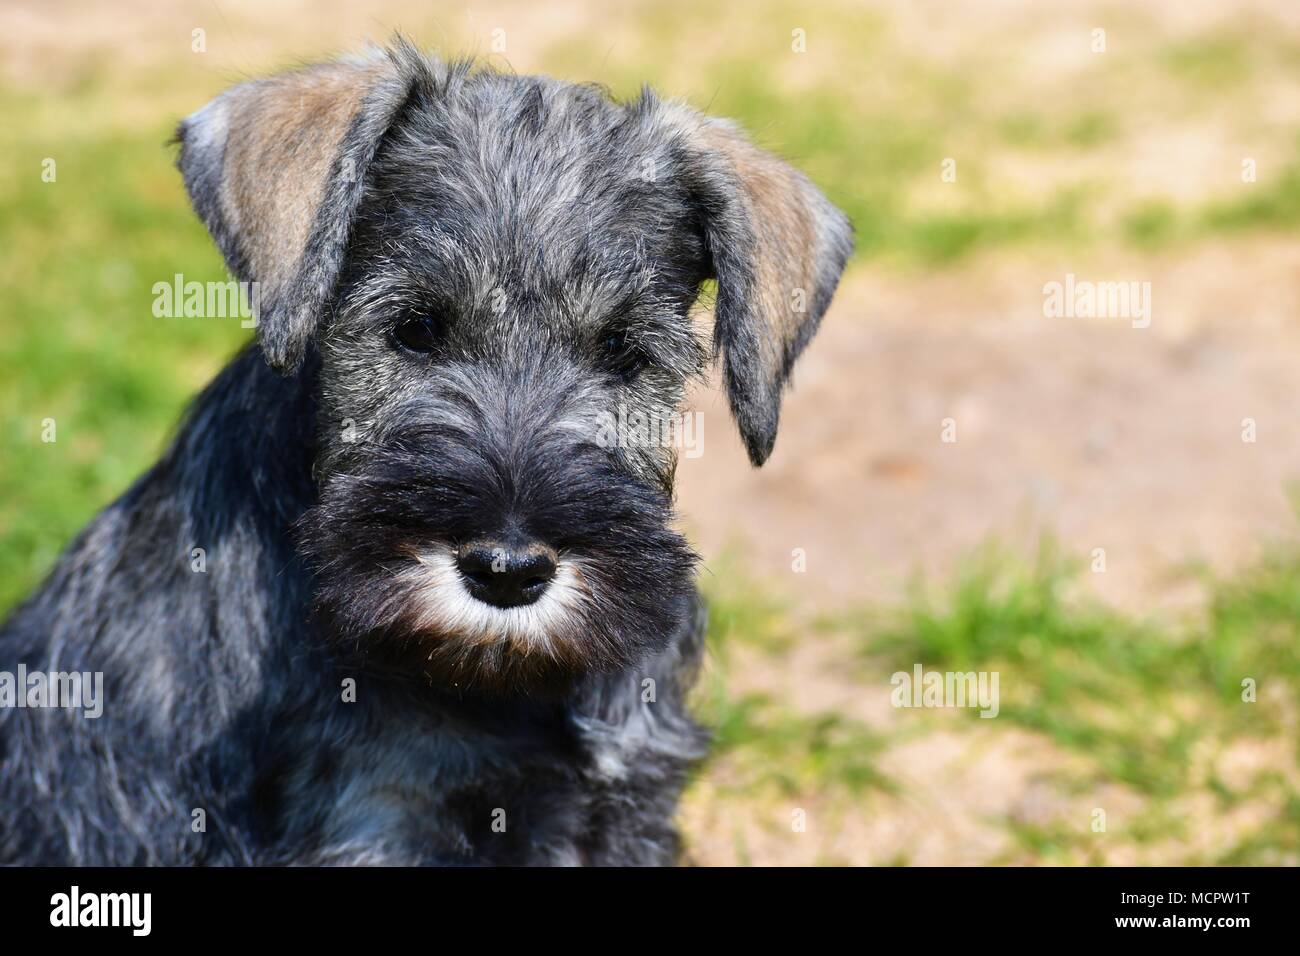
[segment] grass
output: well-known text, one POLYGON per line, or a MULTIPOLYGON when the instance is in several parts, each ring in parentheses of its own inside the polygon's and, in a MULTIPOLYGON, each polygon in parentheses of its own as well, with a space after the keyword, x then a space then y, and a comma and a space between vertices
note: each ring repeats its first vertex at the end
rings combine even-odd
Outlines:
POLYGON ((698 695, 697 707, 704 722, 714 731, 714 758, 728 760, 732 767, 725 787, 733 792, 750 793, 761 790, 785 796, 837 787, 856 795, 871 789, 890 791, 894 788, 877 759, 886 741, 860 722, 832 713, 802 714, 761 693, 735 693, 729 690, 726 675, 734 669, 736 653, 745 648, 778 661, 792 652, 799 631, 784 604, 764 595, 763 589, 746 576, 736 559, 730 558, 719 561, 705 583, 709 596, 708 653, 711 667, 698 695))
POLYGON ((891 667, 908 668, 916 660, 931 668, 956 671, 988 670, 1001 672, 1002 717, 1045 732, 1064 744, 1094 753, 1106 775, 1156 792, 1178 787, 1185 764, 1187 737, 1182 723, 1156 737, 1140 718, 1123 728, 1105 722, 1122 709, 1164 710, 1172 689, 1183 685, 1194 666, 1181 642, 1169 641, 1151 627, 1101 608, 1065 606, 1059 594, 1066 572, 1047 554, 1038 564, 1023 569, 988 554, 977 558, 942 600, 921 594, 898 615, 898 622, 864 639, 868 654, 884 654, 891 667))
MULTIPOLYGON (((1140 803, 1142 811, 1113 821, 1102 841, 1078 821, 1000 820, 1020 852, 1042 861, 1101 862, 1117 841, 1141 847, 1162 846, 1178 863, 1271 863, 1300 860, 1300 792, 1295 700, 1300 696, 1300 548, 1278 549, 1258 564, 1230 578, 1204 577, 1207 599, 1203 613, 1179 622, 1146 620, 1088 600, 1078 586, 1085 570, 1046 544, 1033 562, 1018 561, 991 545, 977 553, 954 581, 938 586, 917 585, 910 599, 895 607, 874 607, 823 618, 813 633, 850 633, 861 655, 857 681, 884 685, 895 670, 996 671, 1000 676, 1000 715, 992 722, 969 716, 969 734, 996 733, 1010 725, 1040 736, 1081 762, 1080 769, 1058 783, 1085 799, 1101 787, 1118 787, 1140 803), (1213 808, 1212 815, 1244 810, 1258 818, 1211 852, 1171 850, 1190 837, 1190 808, 1200 799, 1213 808), (1288 762, 1244 772, 1227 758, 1241 747, 1270 747, 1281 741, 1288 762), (1254 682, 1255 700, 1244 700, 1246 680, 1254 682)), ((751 584, 713 589, 715 674, 702 712, 718 730, 717 754, 736 792, 770 791, 775 799, 817 793, 851 802, 867 792, 898 796, 890 748, 949 724, 867 725, 828 713, 794 713, 759 695, 728 695, 725 676, 739 648, 755 648, 779 660, 790 653, 788 616, 751 584)))
POLYGON ((1242 195, 1209 200, 1193 208, 1179 208, 1165 200, 1151 199, 1138 202, 1122 214, 1120 228, 1126 242, 1144 249, 1158 249, 1176 244, 1183 245, 1217 236, 1229 237, 1263 233, 1286 234, 1300 226, 1300 155, 1295 160, 1261 182, 1242 185, 1242 195))
POLYGON ((1251 71, 1251 38, 1247 35, 1210 34, 1196 36, 1170 44, 1160 52, 1160 64, 1167 71, 1183 80, 1193 82, 1206 88, 1217 89, 1225 86, 1238 86, 1249 78, 1251 71))
MULTIPOLYGON (((221 260, 177 188, 164 125, 134 135, 104 134, 73 140, 52 151, 57 164, 54 182, 42 182, 40 150, 16 148, 16 161, 0 184, 0 245, 10 252, 0 262, 0 287, 5 290, 0 316, 0 435, 0 608, 5 608, 35 583, 68 537, 155 458, 186 401, 245 336, 236 319, 160 319, 152 316, 153 284, 178 272, 199 280, 224 278, 221 260), (40 440, 47 418, 54 421, 54 442, 40 440)), ((35 104, 14 100, 8 138, 35 104)))
POLYGON ((880 757, 889 740, 858 722, 833 713, 800 714, 782 706, 766 695, 748 694, 735 697, 717 695, 714 706, 703 718, 714 731, 714 759, 735 759, 723 789, 749 795, 764 789, 786 796, 837 789, 855 797, 871 789, 894 793, 897 788, 881 765, 880 757))

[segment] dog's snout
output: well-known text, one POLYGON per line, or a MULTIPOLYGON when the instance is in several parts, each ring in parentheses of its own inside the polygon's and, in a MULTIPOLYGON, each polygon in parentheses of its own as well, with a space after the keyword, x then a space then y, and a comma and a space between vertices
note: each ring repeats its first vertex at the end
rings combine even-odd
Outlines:
POLYGON ((539 542, 523 542, 487 539, 478 539, 462 545, 457 553, 457 565, 469 591, 477 599, 492 605, 505 608, 531 604, 545 592, 557 569, 557 556, 554 550, 539 542))

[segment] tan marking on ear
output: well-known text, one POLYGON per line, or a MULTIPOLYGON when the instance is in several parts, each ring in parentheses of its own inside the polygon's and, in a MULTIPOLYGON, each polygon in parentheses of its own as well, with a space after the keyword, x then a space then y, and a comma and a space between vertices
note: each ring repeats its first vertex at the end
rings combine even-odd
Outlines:
POLYGON ((845 216, 804 175, 779 158, 753 145, 733 123, 707 118, 678 102, 662 106, 659 122, 678 145, 691 154, 686 169, 704 202, 705 226, 718 287, 715 340, 723 355, 728 399, 754 465, 762 465, 775 443, 782 394, 794 361, 816 331, 852 249, 852 228, 845 216))
POLYGON ((752 265, 756 281, 755 300, 749 303, 750 312, 768 325, 769 334, 762 341, 765 366, 773 378, 779 375, 786 360, 786 349, 797 339, 800 329, 813 313, 818 294, 818 271, 835 239, 825 233, 824 216, 838 214, 805 175, 777 156, 754 145, 735 122, 705 116, 679 100, 661 103, 662 122, 702 153, 714 155, 733 178, 757 247, 752 265), (804 312, 794 312, 792 298, 795 288, 804 290, 804 312))
POLYGON ((231 117, 223 166, 222 210, 233 230, 244 239, 242 250, 253 278, 274 288, 291 280, 307 242, 339 147, 369 92, 394 68, 386 60, 361 63, 353 61, 327 64, 268 79, 231 92, 246 102, 231 103, 226 115, 231 117))
POLYGON ((731 124, 713 120, 701 129, 698 142, 727 161, 740 184, 740 199, 744 204, 757 246, 754 261, 757 300, 750 309, 769 324, 771 334, 763 344, 769 371, 775 376, 785 360, 783 345, 794 341, 813 304, 816 262, 820 253, 812 203, 806 193, 810 185, 804 177, 785 162, 753 145, 731 124), (793 311, 793 297, 796 287, 804 292, 804 312, 793 311))

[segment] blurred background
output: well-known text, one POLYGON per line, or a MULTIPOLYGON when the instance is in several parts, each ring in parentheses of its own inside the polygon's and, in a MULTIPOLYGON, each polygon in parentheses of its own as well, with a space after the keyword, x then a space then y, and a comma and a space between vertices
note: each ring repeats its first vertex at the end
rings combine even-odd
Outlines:
POLYGON ((759 142, 802 167, 856 223, 858 250, 822 329, 797 368, 773 459, 752 471, 713 388, 693 396, 705 422, 704 455, 681 462, 681 520, 706 559, 703 585, 712 600, 711 662, 697 702, 718 740, 682 806, 690 860, 698 864, 1294 864, 1300 861, 1300 562, 1293 483, 1300 473, 1300 6, 1289 0, 1013 3, 660 0, 656 2, 75 2, 6 0, 0 21, 0 614, 35 585, 73 534, 158 456, 186 403, 248 336, 235 319, 153 317, 154 282, 224 280, 222 261, 187 203, 168 142, 177 121, 234 81, 387 38, 395 27, 442 53, 474 53, 500 68, 599 82, 625 97, 645 82, 711 113, 738 118, 759 142), (925 669, 998 672, 1000 715, 891 707, 891 673, 925 669), (1043 286, 1067 279, 1151 283, 1151 323, 1048 316, 1043 286), (43 420, 56 421, 57 442, 42 442, 43 420))

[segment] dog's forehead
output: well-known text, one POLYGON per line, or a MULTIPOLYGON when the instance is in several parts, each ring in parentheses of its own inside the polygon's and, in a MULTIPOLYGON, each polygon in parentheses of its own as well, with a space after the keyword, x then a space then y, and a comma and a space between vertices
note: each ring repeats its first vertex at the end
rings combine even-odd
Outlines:
POLYGON ((568 83, 542 77, 520 77, 484 72, 471 75, 444 96, 415 98, 388 136, 387 149, 410 164, 405 169, 434 189, 440 184, 461 188, 458 195, 469 203, 481 199, 496 208, 525 208, 537 214, 554 213, 587 199, 589 205, 614 206, 629 196, 643 196, 659 183, 658 166, 665 164, 675 143, 673 131, 657 120, 658 104, 652 97, 621 105, 598 87, 568 83))
POLYGON ((596 315, 646 297, 663 297, 667 287, 697 284, 700 255, 698 210, 674 173, 676 140, 657 120, 653 102, 618 105, 599 89, 540 78, 478 74, 447 95, 414 101, 389 133, 372 168, 358 227, 360 253, 383 261, 384 269, 445 287, 447 295, 461 301, 500 296, 561 300, 578 314, 596 315))

